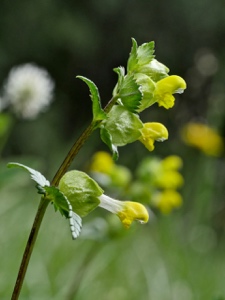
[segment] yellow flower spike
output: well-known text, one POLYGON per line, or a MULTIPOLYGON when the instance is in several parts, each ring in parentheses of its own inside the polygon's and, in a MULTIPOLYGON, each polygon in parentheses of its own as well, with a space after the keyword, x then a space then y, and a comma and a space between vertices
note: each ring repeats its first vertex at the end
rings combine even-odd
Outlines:
POLYGON ((180 77, 175 75, 171 75, 162 79, 156 83, 156 89, 155 87, 154 97, 158 103, 159 106, 162 106, 168 109, 174 106, 175 97, 172 95, 176 93, 182 94, 185 88, 186 90, 186 83, 183 78, 180 77))
POLYGON ((108 153, 104 151, 99 151, 94 154, 90 165, 89 167, 90 171, 103 173, 106 174, 110 174, 115 165, 111 155, 108 153))
POLYGON ((140 142, 142 142, 149 151, 153 151, 154 149, 154 143, 155 141, 159 141, 161 142, 167 139, 168 139, 168 132, 166 128, 163 124, 155 122, 144 123, 142 130, 141 128, 141 137, 139 138, 140 142))
POLYGON ((134 221, 138 221, 143 224, 148 222, 149 218, 149 215, 147 209, 141 204, 137 202, 125 201, 121 201, 113 199, 103 194, 99 197, 100 202, 99 206, 117 215, 120 219, 124 226, 124 227, 129 228, 132 222, 134 221))

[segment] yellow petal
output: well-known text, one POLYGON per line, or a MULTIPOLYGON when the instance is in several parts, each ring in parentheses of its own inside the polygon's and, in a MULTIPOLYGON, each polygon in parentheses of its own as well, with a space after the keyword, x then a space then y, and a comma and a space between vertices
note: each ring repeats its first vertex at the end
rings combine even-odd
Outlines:
POLYGON ((128 229, 133 221, 138 221, 141 223, 147 223, 149 219, 149 215, 147 209, 141 204, 136 202, 126 201, 124 203, 123 210, 119 211, 117 214, 123 224, 128 229))
POLYGON ((179 93, 183 93, 184 89, 186 89, 186 82, 181 77, 174 75, 163 78, 155 84, 157 85, 156 86, 154 96, 159 105, 164 107, 167 109, 173 107, 175 99, 173 95, 171 94, 179 93))
POLYGON ((172 75, 167 77, 166 77, 157 82, 156 87, 157 91, 162 93, 168 93, 172 94, 177 93, 183 93, 184 89, 186 89, 186 83, 183 78, 179 77, 181 76, 172 75))
POLYGON ((99 197, 100 202, 99 207, 101 207, 117 215, 120 219, 123 224, 126 228, 129 228, 132 222, 135 221, 139 221, 140 223, 144 223, 148 222, 149 216, 147 209, 141 204, 137 202, 125 201, 120 201, 112 198, 103 194, 99 197))
POLYGON ((145 123, 142 129, 141 130, 141 134, 142 134, 139 140, 144 144, 146 148, 150 151, 154 150, 154 141, 163 141, 167 139, 168 139, 168 132, 166 128, 163 124, 155 122, 148 122, 150 123, 145 123))

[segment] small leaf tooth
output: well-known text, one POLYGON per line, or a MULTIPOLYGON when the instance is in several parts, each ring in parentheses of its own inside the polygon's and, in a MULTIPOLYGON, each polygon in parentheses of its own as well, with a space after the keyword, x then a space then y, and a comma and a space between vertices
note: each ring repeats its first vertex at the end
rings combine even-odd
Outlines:
POLYGON ((74 225, 70 225, 71 231, 74 232, 75 230, 75 229, 74 225))

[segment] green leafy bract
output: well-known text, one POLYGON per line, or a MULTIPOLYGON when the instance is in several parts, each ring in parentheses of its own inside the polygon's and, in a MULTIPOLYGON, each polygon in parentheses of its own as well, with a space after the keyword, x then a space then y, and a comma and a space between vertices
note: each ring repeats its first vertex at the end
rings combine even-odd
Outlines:
POLYGON ((15 162, 11 162, 7 164, 8 168, 18 167, 23 169, 29 172, 31 176, 31 179, 35 181, 37 184, 37 185, 41 187, 50 186, 50 183, 40 172, 33 169, 29 167, 19 163, 15 162))
POLYGON ((155 59, 153 59, 150 63, 139 67, 138 70, 139 73, 142 73, 148 76, 153 80, 156 82, 168 76, 169 70, 169 68, 155 59))
POLYGON ((84 81, 88 86, 91 93, 90 97, 91 97, 93 104, 92 103, 93 120, 96 121, 100 121, 105 119, 106 118, 106 114, 102 108, 101 109, 101 104, 99 92, 97 87, 92 81, 85 77, 81 76, 78 76, 76 77, 84 81))
POLYGON ((142 44, 142 45, 138 47, 137 51, 138 61, 138 65, 141 66, 145 65, 151 62, 154 57, 154 43, 152 40, 151 42, 142 44))
POLYGON ((123 146, 129 143, 131 143, 137 140, 141 135, 140 130, 143 126, 143 124, 139 118, 139 116, 127 110, 124 106, 120 105, 115 105, 109 113, 106 120, 103 122, 102 126, 104 126, 105 130, 107 130, 111 137, 111 143, 116 146, 123 146))
POLYGON ((130 55, 128 61, 127 68, 127 72, 137 72, 138 68, 150 63, 153 60, 154 56, 154 42, 145 43, 138 47, 137 43, 135 39, 132 39, 132 47, 130 55))
POLYGON ((54 205, 55 211, 59 211, 61 214, 67 218, 68 218, 68 212, 69 210, 68 201, 66 197, 57 187, 53 186, 49 186, 44 188, 45 194, 45 198, 49 200, 54 205))
POLYGON ((137 48, 138 46, 136 41, 133 37, 132 40, 132 46, 128 61, 127 66, 127 72, 132 72, 135 68, 138 62, 137 52, 137 48))
POLYGON ((119 91, 123 83, 125 75, 125 71, 124 67, 117 67, 119 68, 115 68, 112 70, 118 74, 118 81, 115 88, 114 87, 113 95, 116 96, 114 95, 118 94, 119 91))
POLYGON ((79 236, 82 226, 82 220, 80 216, 73 212, 72 207, 72 206, 67 198, 58 188, 54 186, 49 186, 51 187, 45 187, 46 199, 47 199, 53 203, 55 210, 56 211, 60 210, 59 211, 62 215, 69 219, 70 228, 73 240, 74 239, 75 239, 79 236))
POLYGON ((73 208, 66 196, 56 187, 54 186, 50 186, 50 184, 48 180, 39 172, 29 167, 19 163, 15 162, 8 163, 9 168, 17 167, 21 168, 29 172, 31 176, 32 179, 37 183, 36 188, 37 186, 38 193, 43 194, 45 199, 49 201, 54 205, 55 211, 59 211, 62 215, 69 219, 70 228, 73 240, 74 239, 75 239, 79 236, 82 226, 82 221, 81 217, 71 210, 73 209, 73 208))
POLYGON ((100 130, 100 135, 103 142, 108 146, 111 151, 113 155, 113 158, 115 161, 118 160, 119 155, 118 151, 117 146, 115 146, 112 142, 112 137, 108 130, 103 126, 102 126, 100 130))
POLYGON ((140 103, 142 99, 142 92, 140 91, 140 87, 134 78, 134 76, 132 75, 126 75, 122 83, 118 92, 119 99, 120 99, 123 104, 128 110, 132 112, 136 112, 138 110, 140 103))

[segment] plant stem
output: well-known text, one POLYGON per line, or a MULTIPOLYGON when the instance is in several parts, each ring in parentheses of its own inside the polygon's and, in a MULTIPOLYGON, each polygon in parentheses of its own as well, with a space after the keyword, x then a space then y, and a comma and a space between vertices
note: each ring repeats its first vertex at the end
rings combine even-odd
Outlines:
POLYGON ((16 282, 11 299, 13 300, 17 300, 19 296, 23 283, 23 282, 32 252, 37 236, 41 223, 47 207, 49 203, 45 198, 41 198, 41 200, 35 218, 29 237, 26 246, 21 263, 16 282))
MULTIPOLYGON (((22 286, 29 262, 39 230, 43 218, 48 205, 50 202, 43 197, 40 202, 29 237, 26 246, 21 263, 11 300, 18 300, 22 286)), ((78 153, 81 148, 91 134, 101 122, 102 121, 92 121, 90 124, 74 144, 61 165, 55 175, 51 183, 51 185, 57 186, 59 182, 62 177, 66 172, 71 164, 73 160, 78 153)), ((109 102, 104 109, 107 114, 115 103, 118 97, 113 97, 109 102)))
POLYGON ((95 122, 91 122, 90 124, 83 133, 74 144, 64 160, 54 177, 51 183, 51 185, 53 185, 57 186, 59 182, 62 177, 66 172, 71 164, 74 158, 77 154, 85 142, 91 134, 95 128, 95 122))

